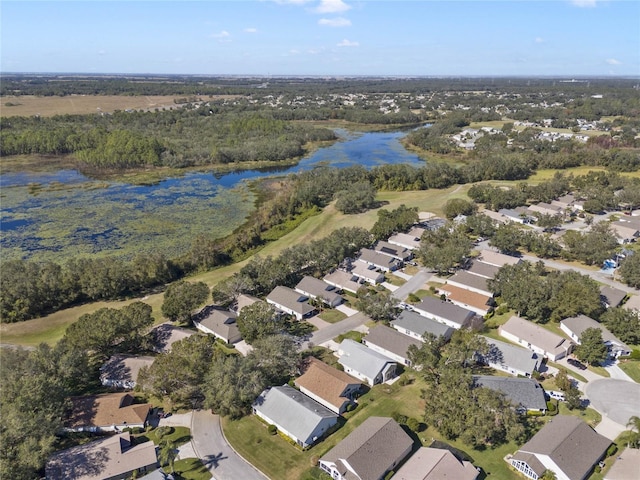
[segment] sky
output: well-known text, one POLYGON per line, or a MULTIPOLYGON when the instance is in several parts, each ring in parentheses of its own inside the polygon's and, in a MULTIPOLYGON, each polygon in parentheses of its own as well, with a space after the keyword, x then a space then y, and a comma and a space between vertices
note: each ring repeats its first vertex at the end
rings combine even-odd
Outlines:
POLYGON ((0 72, 152 74, 349 76, 362 75, 420 76, 640 76, 640 1, 634 0, 496 0, 448 1, 428 0, 329 0, 73 1, 24 1, 0 0, 0 72))

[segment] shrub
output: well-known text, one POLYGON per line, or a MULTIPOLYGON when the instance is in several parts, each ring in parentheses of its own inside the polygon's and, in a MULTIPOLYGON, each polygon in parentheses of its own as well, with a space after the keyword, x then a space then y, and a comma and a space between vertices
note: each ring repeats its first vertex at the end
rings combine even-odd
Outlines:
POLYGON ((410 293, 407 298, 407 301, 411 303, 419 303, 421 298, 414 293, 410 293))
POLYGON ((393 471, 394 470, 390 471, 385 475, 384 480, 390 480, 393 476, 396 473, 393 471))
POLYGON ((606 452, 606 456, 609 457, 614 455, 618 450, 618 448, 616 444, 614 443, 610 445, 606 452))
POLYGON ((416 433, 418 433, 420 429, 420 423, 417 419, 412 417, 407 420, 406 424, 409 429, 416 433))
POLYGON ((270 435, 276 435, 277 431, 277 427, 275 425, 271 424, 268 427, 268 431, 270 435))
POLYGON ((392 413, 392 417, 397 423, 402 424, 406 424, 408 420, 408 417, 397 412, 392 413))

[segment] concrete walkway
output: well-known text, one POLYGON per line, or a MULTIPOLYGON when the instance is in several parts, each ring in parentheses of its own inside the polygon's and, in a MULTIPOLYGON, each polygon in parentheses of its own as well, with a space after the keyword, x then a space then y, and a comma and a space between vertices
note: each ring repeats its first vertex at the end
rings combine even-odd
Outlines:
POLYGON ((320 330, 314 331, 308 341, 303 343, 300 347, 300 351, 308 349, 310 344, 315 345, 320 345, 330 340, 343 333, 357 329, 365 323, 371 320, 370 318, 359 312, 358 313, 339 322, 330 325, 320 330))

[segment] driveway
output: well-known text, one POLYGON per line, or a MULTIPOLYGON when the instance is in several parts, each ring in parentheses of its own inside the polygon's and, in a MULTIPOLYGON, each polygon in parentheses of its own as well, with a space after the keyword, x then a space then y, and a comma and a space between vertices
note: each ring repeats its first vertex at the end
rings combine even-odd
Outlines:
POLYGON ((585 393, 587 397, 591 402, 591 406, 602 414, 621 426, 625 426, 631 416, 640 416, 640 384, 617 379, 608 379, 607 378, 587 383, 585 387, 585 393))
POLYGON ((310 344, 319 345, 328 341, 343 333, 356 329, 371 319, 359 311, 358 313, 333 324, 330 324, 320 330, 314 331, 309 340, 301 345, 300 350, 308 349, 310 344))
POLYGON ((610 375, 611 378, 633 382, 635 381, 630 377, 615 363, 607 363, 604 367, 610 375))
POLYGON ((404 301, 409 294, 414 292, 422 288, 426 282, 430 280, 432 273, 428 271, 424 268, 420 268, 418 272, 414 275, 404 284, 392 292, 392 296, 400 301, 404 301))
POLYGON ((266 480, 265 476, 233 450, 224 437, 220 422, 220 417, 205 410, 193 411, 191 427, 192 441, 195 452, 216 480, 266 480))

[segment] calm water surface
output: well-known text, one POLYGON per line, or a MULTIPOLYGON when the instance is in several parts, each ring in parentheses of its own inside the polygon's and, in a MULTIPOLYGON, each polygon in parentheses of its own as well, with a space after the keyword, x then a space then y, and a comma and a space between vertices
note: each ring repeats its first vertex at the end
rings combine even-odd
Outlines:
POLYGON ((320 149, 291 167, 264 171, 252 170, 220 174, 209 172, 190 172, 180 177, 169 178, 149 186, 91 180, 75 170, 62 170, 50 173, 20 172, 0 175, 0 207, 1 231, 0 244, 5 258, 61 259, 74 255, 95 254, 121 254, 129 257, 133 251, 163 251, 170 255, 180 254, 189 248, 191 239, 202 233, 224 236, 242 224, 251 211, 253 198, 245 181, 308 170, 320 165, 342 167, 361 165, 367 168, 385 164, 409 164, 420 166, 425 163, 415 155, 405 150, 398 141, 405 133, 393 132, 352 134, 345 131, 337 131, 342 140, 328 147, 320 149))

